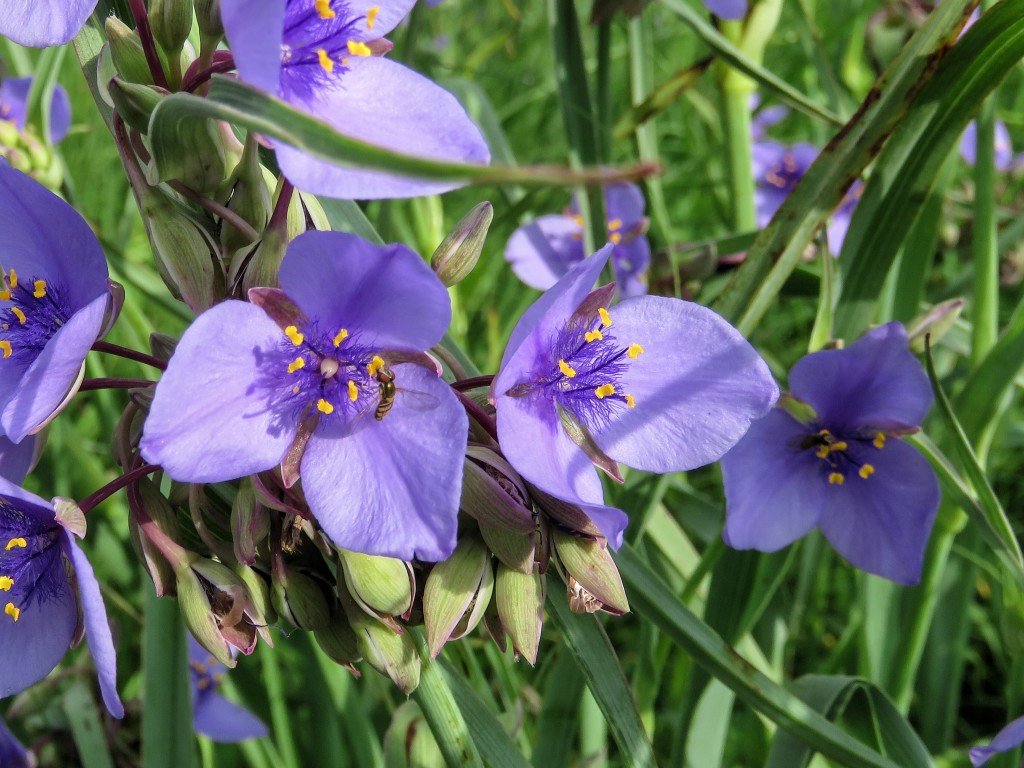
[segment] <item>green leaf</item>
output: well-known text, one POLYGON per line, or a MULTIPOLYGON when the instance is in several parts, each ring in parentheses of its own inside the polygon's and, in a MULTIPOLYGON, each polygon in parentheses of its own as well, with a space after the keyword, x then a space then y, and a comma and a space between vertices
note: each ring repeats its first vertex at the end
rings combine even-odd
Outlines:
POLYGON ((50 130, 52 98, 67 47, 63 45, 44 49, 35 63, 32 71, 33 79, 26 107, 26 125, 36 129, 41 140, 50 147, 50 130))
POLYGON ((113 768, 113 763, 109 753, 97 705, 84 682, 78 681, 62 696, 62 703, 83 768, 113 768))
POLYGON ((542 709, 537 722, 537 731, 530 760, 535 768, 561 768, 571 763, 571 752, 575 736, 579 730, 580 703, 584 688, 584 681, 577 662, 568 651, 562 651, 552 666, 542 691, 543 699, 542 709))

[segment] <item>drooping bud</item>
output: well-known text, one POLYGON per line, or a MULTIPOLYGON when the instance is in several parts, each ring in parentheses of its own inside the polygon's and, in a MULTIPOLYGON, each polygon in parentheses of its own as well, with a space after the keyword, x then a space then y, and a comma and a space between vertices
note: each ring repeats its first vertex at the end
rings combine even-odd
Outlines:
POLYGON ((340 606, 335 606, 332 610, 331 619, 327 626, 314 631, 314 638, 321 649, 327 656, 340 665, 346 667, 358 677, 359 675, 353 664, 361 659, 356 634, 340 606))
MULTIPOLYGON (((162 495, 154 482, 148 476, 139 479, 133 487, 129 488, 128 499, 130 508, 139 507, 171 541, 180 541, 180 531, 175 513, 167 499, 162 495)), ((140 533, 135 513, 129 517, 129 530, 131 541, 137 555, 146 568, 153 583, 157 596, 175 595, 176 579, 174 567, 148 537, 140 533)))
POLYGON ((460 282, 468 276, 479 260, 493 216, 493 207, 490 202, 485 201, 474 207, 443 240, 431 257, 431 267, 446 286, 450 287, 460 282))
POLYGON ((175 350, 178 340, 176 337, 165 334, 155 332, 150 334, 150 349, 153 356, 165 362, 169 361, 175 350))
POLYGON ((423 766, 435 766, 444 764, 445 760, 427 723, 419 707, 413 699, 405 702, 396 709, 383 739, 384 764, 391 768, 419 768, 423 766))
POLYGON ((925 350, 925 337, 930 335, 930 342, 934 347, 953 326, 962 311, 964 303, 963 298, 955 298, 937 304, 908 323, 906 328, 911 351, 917 354, 923 354, 925 350))
POLYGON ((127 82, 149 85, 154 84, 151 72, 146 59, 145 53, 137 33, 121 21, 114 15, 108 16, 104 24, 106 36, 109 42, 110 54, 116 69, 127 82))
POLYGON ((253 611, 251 599, 244 583, 231 569, 216 561, 192 555, 185 564, 175 568, 176 585, 179 602, 185 624, 199 642, 220 661, 230 667, 234 666, 230 648, 234 647, 246 654, 251 653, 256 644, 256 628, 250 617, 253 611))
POLYGON ((375 619, 370 617, 352 601, 341 595, 346 615, 356 636, 357 648, 364 659, 379 672, 388 677, 405 693, 409 694, 418 686, 421 666, 421 661, 414 640, 407 632, 397 631, 375 619))
POLYGON ((131 83, 119 77, 115 77, 109 81, 107 89, 115 109, 129 127, 144 135, 148 132, 150 118, 153 111, 163 96, 154 86, 150 86, 131 83))
POLYGON ((813 406, 796 397, 790 393, 784 392, 780 396, 775 406, 784 411, 799 423, 807 425, 817 421, 818 415, 813 406))
POLYGON ((547 494, 533 486, 529 486, 530 493, 536 504, 545 514, 565 528, 588 536, 597 537, 603 536, 600 530, 579 506, 556 498, 547 494))
MULTIPOLYGON (((271 195, 259 163, 258 148, 254 135, 250 133, 247 137, 241 159, 235 167, 228 181, 231 191, 226 207, 247 223, 258 233, 262 233, 269 221, 271 210, 271 195)), ((224 254, 233 254, 239 249, 250 245, 254 242, 250 235, 240 231, 228 221, 223 221, 220 240, 224 254)))
POLYGON ((149 0, 149 19, 154 38, 168 55, 172 59, 180 54, 181 50, 191 31, 193 11, 192 0, 149 0))
POLYGON ((176 179, 198 194, 210 193, 225 181, 227 174, 227 156, 223 138, 217 123, 212 119, 197 118, 180 121, 174 131, 161 131, 158 136, 155 130, 150 134, 153 161, 151 165, 152 183, 176 179))
POLYGON ((557 558, 567 582, 569 604, 572 611, 592 613, 600 609, 617 616, 629 611, 629 606, 617 568, 608 551, 604 540, 573 536, 553 527, 553 539, 557 558))
POLYGON ((542 628, 545 593, 545 580, 536 569, 530 574, 524 574, 498 563, 495 581, 495 602, 502 629, 511 641, 515 652, 523 657, 532 665, 536 665, 542 628))
POLYGON ((372 617, 381 618, 405 615, 410 609, 414 598, 415 580, 410 564, 395 558, 369 555, 338 549, 348 591, 359 606, 372 617))
POLYGON ((330 607, 324 592, 316 580, 284 562, 280 559, 275 565, 272 576, 272 603, 280 617, 300 629, 311 631, 327 627, 331 619, 330 607))
POLYGON ((255 562, 257 546, 265 539, 270 530, 269 516, 266 507, 259 503, 249 478, 245 478, 240 483, 231 511, 231 525, 234 554, 237 561, 251 565, 255 562))
POLYGON ((455 550, 448 559, 434 566, 427 578, 423 598, 423 614, 430 656, 436 657, 445 643, 463 636, 474 628, 481 619, 492 594, 494 582, 492 566, 487 548, 476 537, 466 536, 460 539, 455 550))
POLYGON ((501 457, 487 449, 470 447, 464 469, 462 494, 460 505, 465 512, 478 521, 484 540, 495 555, 506 565, 524 573, 532 573, 535 550, 536 522, 529 504, 525 486, 510 465, 501 457))
POLYGON ((250 607, 248 615, 257 632, 269 646, 273 647, 274 643, 269 627, 277 621, 277 615, 273 607, 270 587, 265 576, 247 565, 239 563, 234 566, 234 570, 246 587, 250 601, 250 607))

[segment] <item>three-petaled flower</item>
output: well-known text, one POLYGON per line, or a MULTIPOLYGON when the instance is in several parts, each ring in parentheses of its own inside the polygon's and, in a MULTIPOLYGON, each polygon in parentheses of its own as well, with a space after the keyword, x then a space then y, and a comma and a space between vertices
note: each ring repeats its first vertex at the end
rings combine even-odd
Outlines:
MULTIPOLYGON (((34 77, 4 78, 0 84, 0 120, 10 121, 19 130, 25 130, 29 97, 34 77)), ((66 136, 71 124, 71 110, 68 94, 62 86, 55 85, 51 99, 49 116, 50 130, 49 141, 54 144, 59 142, 66 136)))
POLYGON ((987 746, 972 747, 969 752, 969 757, 974 768, 981 768, 990 758, 999 753, 1005 752, 1020 746, 1024 741, 1024 716, 1010 722, 1000 730, 987 746))
POLYGON ((268 732, 266 725, 252 712, 226 699, 219 691, 228 668, 214 657, 189 634, 189 660, 190 688, 193 711, 193 727, 196 732, 218 742, 234 742, 266 736, 268 732))
POLYGON ((147 460, 161 465, 173 479, 189 482, 216 482, 245 476, 285 462, 285 482, 299 474, 310 511, 335 544, 351 550, 406 559, 441 560, 454 550, 463 461, 469 420, 455 395, 432 366, 424 367, 422 352, 440 341, 450 321, 450 302, 446 289, 422 259, 403 245, 379 247, 342 232, 307 232, 291 242, 278 274, 282 291, 254 288, 249 295, 261 305, 228 300, 203 313, 186 331, 157 387, 140 446, 147 460))
POLYGON ((493 388, 500 445, 507 459, 525 479, 545 493, 580 506, 615 548, 620 545, 627 518, 620 510, 604 505, 601 484, 593 463, 617 475, 616 461, 644 471, 666 472, 692 469, 719 459, 745 432, 751 421, 763 415, 777 399, 778 390, 764 361, 737 330, 712 311, 693 303, 664 297, 636 296, 608 309, 612 286, 590 291, 612 251, 610 244, 577 266, 528 309, 513 332, 493 388))
MULTIPOLYGON (((223 22, 240 75, 245 80, 332 125, 343 134, 403 153, 442 160, 486 164, 490 154, 480 133, 453 96, 429 80, 399 64, 381 57, 392 46, 380 38, 395 27, 416 3, 411 0, 221 0, 223 22)), ((314 194, 359 199, 405 197, 438 193, 460 185, 448 182, 419 180, 379 172, 348 168, 322 161, 283 144, 277 147, 277 158, 284 175, 298 187, 314 194)))
POLYGON ((921 365, 909 350, 905 329, 897 322, 874 329, 845 349, 824 350, 805 356, 790 371, 791 396, 786 396, 779 407, 752 425, 750 431, 722 460, 727 505, 724 537, 732 548, 776 551, 818 527, 841 555, 856 567, 906 585, 919 580, 925 547, 939 502, 938 482, 926 458, 898 437, 915 432, 932 403, 931 387, 921 365))

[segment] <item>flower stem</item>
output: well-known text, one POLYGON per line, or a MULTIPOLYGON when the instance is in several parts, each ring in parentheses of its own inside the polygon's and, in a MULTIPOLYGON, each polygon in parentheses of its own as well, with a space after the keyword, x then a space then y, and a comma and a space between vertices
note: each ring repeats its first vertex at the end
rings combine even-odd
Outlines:
POLYGON ((144 0, 129 0, 129 4, 147 63, 154 80, 155 85, 162 88, 168 89, 168 82, 159 57, 156 43, 149 23, 144 0))
POLYGON ((495 378, 493 375, 481 375, 455 381, 450 386, 457 391, 462 392, 478 388, 489 387, 495 378))
POLYGON ((211 79, 212 75, 230 72, 236 68, 233 57, 228 51, 218 51, 213 55, 213 60, 200 70, 199 66, 203 61, 198 58, 185 73, 182 85, 182 91, 195 92, 198 88, 211 79))
POLYGON ((153 356, 115 344, 103 341, 97 341, 91 347, 92 351, 103 352, 145 364, 162 371, 166 369, 166 362, 163 361, 153 356))
POLYGON ((159 470, 161 466, 145 464, 122 475, 111 482, 103 486, 88 496, 79 503, 81 511, 86 514, 115 493, 140 478, 159 470))
POLYGON ((254 242, 260 238, 260 233, 240 216, 223 205, 200 194, 178 181, 169 181, 167 185, 180 194, 234 227, 250 242, 254 242))
POLYGON ((496 441, 498 441, 495 420, 484 409, 458 389, 452 389, 469 415, 480 424, 480 426, 496 441))
POLYGON ((146 379, 114 378, 94 378, 84 380, 79 388, 79 392, 112 389, 129 389, 141 387, 153 386, 156 382, 146 379))
MULTIPOLYGON (((756 227, 756 213, 754 203, 754 193, 755 187, 752 169, 750 95, 754 89, 753 82, 737 70, 728 67, 721 74, 722 125, 725 138, 729 193, 733 206, 732 227, 738 232, 750 231, 756 227)), ((722 31, 735 43, 742 35, 742 22, 722 22, 722 31)))
POLYGON ((268 230, 276 229, 283 233, 286 232, 288 211, 294 190, 294 186, 283 175, 280 179, 280 190, 270 219, 267 226, 268 230))
POLYGON ((971 360, 976 367, 995 344, 998 335, 999 279, 999 260, 996 225, 995 186, 995 103, 991 97, 982 106, 976 119, 977 129, 976 159, 974 171, 975 192, 973 234, 973 312, 971 360))

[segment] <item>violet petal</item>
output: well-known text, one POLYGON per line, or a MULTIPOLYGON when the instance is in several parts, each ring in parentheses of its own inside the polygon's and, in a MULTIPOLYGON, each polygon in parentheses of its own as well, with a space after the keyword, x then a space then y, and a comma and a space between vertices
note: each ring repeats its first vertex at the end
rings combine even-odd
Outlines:
POLYGON ((72 40, 84 24, 96 5, 96 0, 5 0, 0 6, 0 34, 21 45, 36 47, 62 45, 72 40))
POLYGON ((576 264, 584 259, 582 231, 577 221, 570 216, 553 214, 540 217, 534 221, 517 229, 510 238, 505 250, 505 257, 517 277, 528 286, 541 290, 549 289, 576 264))

